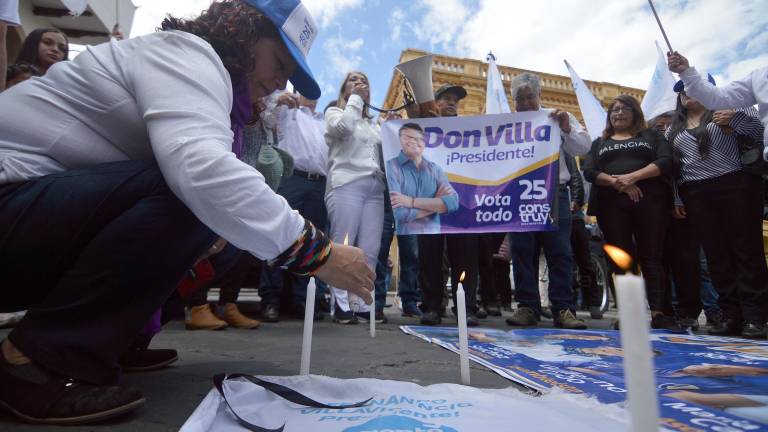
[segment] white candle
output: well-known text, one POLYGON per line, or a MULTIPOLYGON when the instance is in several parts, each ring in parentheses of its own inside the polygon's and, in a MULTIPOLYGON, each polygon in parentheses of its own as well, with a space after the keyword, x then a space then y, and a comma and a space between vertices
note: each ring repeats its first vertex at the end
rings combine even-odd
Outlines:
POLYGON ((369 319, 370 331, 370 337, 374 339, 376 334, 375 323, 375 288, 374 291, 372 298, 372 302, 370 305, 370 315, 369 319))
POLYGON ((615 277, 617 282, 616 291, 618 304, 621 340, 623 352, 623 362, 625 381, 628 393, 627 397, 631 419, 632 432, 643 432, 658 431, 659 415, 652 350, 651 346, 646 309, 647 304, 643 279, 636 275, 628 274, 615 277))
POLYGON ((307 294, 305 302, 305 310, 302 345, 300 371, 300 375, 309 375, 313 327, 315 300, 316 286, 315 279, 311 277, 307 289, 307 294))
POLYGON ((461 381, 463 385, 469 385, 470 383, 469 363, 468 354, 468 337, 466 311, 466 303, 465 292, 461 282, 464 276, 463 271, 456 292, 459 338, 460 364, 461 381))

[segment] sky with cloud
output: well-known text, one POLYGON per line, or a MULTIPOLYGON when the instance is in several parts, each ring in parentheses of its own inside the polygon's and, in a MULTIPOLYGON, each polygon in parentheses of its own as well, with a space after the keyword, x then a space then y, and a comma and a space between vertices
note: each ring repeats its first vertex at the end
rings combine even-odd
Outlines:
MULTIPOLYGON (((563 60, 567 59, 583 79, 610 82, 644 89, 650 80, 657 56, 653 40, 665 44, 646 0, 303 0, 321 29, 309 55, 309 63, 323 91, 320 106, 335 98, 342 78, 349 70, 361 70, 370 76, 374 106, 381 104, 402 50, 412 48, 453 56, 484 59, 491 50, 501 65, 567 75, 563 60)), ((686 55, 699 70, 711 72, 720 84, 744 76, 751 70, 768 65, 768 0, 654 0, 673 48, 686 55)), ((206 8, 211 0, 132 0, 138 7, 130 36, 152 33, 167 12, 179 16, 193 16, 206 8)))

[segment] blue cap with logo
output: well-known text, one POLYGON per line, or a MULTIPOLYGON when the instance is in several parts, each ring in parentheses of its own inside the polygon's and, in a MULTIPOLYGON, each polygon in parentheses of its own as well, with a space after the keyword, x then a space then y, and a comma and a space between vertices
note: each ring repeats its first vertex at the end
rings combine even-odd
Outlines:
POLYGON ((278 29, 282 40, 297 64, 296 71, 289 79, 298 92, 309 99, 316 100, 320 97, 321 91, 306 61, 307 54, 318 33, 317 25, 302 2, 298 0, 244 0, 249 4, 263 13, 278 29))
MULTIPOLYGON (((684 84, 682 80, 678 80, 673 87, 673 91, 677 93, 684 91, 684 84)), ((707 79, 712 85, 716 85, 715 81, 711 74, 707 74, 707 79)))

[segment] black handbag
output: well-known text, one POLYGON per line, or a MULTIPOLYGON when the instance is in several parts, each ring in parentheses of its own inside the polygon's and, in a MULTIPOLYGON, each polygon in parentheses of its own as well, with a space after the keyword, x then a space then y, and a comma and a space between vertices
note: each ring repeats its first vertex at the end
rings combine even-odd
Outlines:
POLYGON ((740 154, 740 158, 743 171, 754 175, 763 176, 768 175, 768 164, 763 158, 764 144, 748 136, 739 135, 737 138, 737 142, 740 154))

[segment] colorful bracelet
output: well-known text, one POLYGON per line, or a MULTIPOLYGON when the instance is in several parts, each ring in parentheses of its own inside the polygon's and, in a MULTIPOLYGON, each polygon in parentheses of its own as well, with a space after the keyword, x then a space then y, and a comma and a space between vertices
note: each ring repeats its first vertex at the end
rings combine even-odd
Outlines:
POLYGON ((304 276, 313 276, 319 269, 329 259, 332 249, 332 243, 328 237, 321 231, 315 228, 313 224, 305 219, 305 226, 298 240, 290 247, 276 258, 269 262, 269 265, 285 269, 293 273, 304 276))

